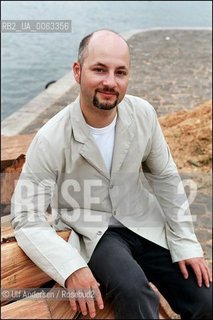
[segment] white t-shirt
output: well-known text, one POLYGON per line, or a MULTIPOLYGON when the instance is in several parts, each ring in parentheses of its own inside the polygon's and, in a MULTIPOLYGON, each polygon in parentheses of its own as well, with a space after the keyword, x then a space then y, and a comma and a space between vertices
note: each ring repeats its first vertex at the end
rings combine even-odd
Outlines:
MULTIPOLYGON (((87 124, 94 139, 100 151, 104 161, 107 169, 109 173, 111 172, 112 160, 113 156, 113 152, 115 133, 115 129, 117 117, 117 114, 114 119, 108 126, 101 128, 95 128, 87 124)), ((110 219, 109 226, 120 226, 122 225, 113 215, 110 219)))
POLYGON ((116 116, 112 122, 107 126, 102 128, 95 128, 93 127, 88 125, 88 126, 93 137, 101 153, 103 159, 105 163, 107 169, 110 174, 111 170, 113 153, 114 142, 115 132, 115 127, 117 118, 117 114, 116 116))

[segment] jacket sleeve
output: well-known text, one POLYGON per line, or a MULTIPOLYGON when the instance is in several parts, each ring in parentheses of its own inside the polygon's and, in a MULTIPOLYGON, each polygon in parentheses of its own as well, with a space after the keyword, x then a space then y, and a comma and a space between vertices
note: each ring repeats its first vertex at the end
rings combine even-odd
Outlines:
POLYGON ((59 236, 57 234, 48 221, 46 212, 47 208, 51 201, 51 197, 56 184, 57 174, 57 155, 52 152, 49 144, 45 137, 37 134, 32 143, 28 151, 23 169, 11 200, 11 222, 14 229, 16 239, 18 244, 31 260, 41 269, 62 286, 65 286, 65 281, 69 275, 78 269, 87 265, 77 250, 59 236))
POLYGON ((175 164, 173 160, 168 146, 166 142, 155 112, 154 108, 152 108, 153 116, 151 140, 150 149, 147 157, 143 164, 143 168, 144 174, 150 185, 162 209, 166 219, 166 233, 168 245, 170 250, 173 262, 180 261, 189 258, 203 256, 203 252, 194 232, 193 222, 183 184, 179 175, 175 164))

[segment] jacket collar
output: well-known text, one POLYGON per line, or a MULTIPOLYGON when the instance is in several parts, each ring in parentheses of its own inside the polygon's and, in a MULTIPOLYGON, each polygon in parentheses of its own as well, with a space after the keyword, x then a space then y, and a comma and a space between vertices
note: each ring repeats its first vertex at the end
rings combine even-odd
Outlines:
MULTIPOLYGON (((82 143, 82 147, 80 150, 80 154, 94 167, 103 175, 108 179, 110 179, 110 175, 107 170, 103 159, 99 150, 92 137, 88 128, 80 107, 80 101, 79 96, 73 103, 71 107, 71 120, 73 131, 74 138, 77 142, 82 143)), ((129 110, 128 105, 124 100, 118 105, 118 114, 116 126, 113 157, 112 166, 112 173, 117 173, 121 167, 130 147, 133 138, 135 133, 135 123, 134 123, 132 114, 129 110)))

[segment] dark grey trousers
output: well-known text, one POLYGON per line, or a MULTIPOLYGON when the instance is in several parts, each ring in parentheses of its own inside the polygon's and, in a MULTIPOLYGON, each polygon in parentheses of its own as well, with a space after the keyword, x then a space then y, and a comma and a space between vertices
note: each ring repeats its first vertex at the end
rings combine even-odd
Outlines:
POLYGON ((172 309, 177 313, 181 315, 181 319, 212 319, 212 287, 208 288, 204 285, 199 289, 193 272, 189 269, 190 277, 185 281, 180 271, 177 263, 172 263, 169 251, 139 236, 126 228, 114 227, 107 230, 98 244, 89 262, 89 266, 97 280, 101 285, 101 289, 106 298, 110 301, 113 307, 116 319, 159 319, 159 299, 155 292, 150 288, 149 281, 153 283, 168 301, 172 309))

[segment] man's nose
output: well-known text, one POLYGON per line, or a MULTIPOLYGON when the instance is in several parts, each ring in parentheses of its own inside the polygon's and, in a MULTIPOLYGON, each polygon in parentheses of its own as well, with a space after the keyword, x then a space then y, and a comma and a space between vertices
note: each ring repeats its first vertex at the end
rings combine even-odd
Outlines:
POLYGON ((111 87, 109 88, 114 88, 116 85, 116 81, 114 73, 108 73, 104 79, 103 81, 103 85, 106 86, 111 87))

